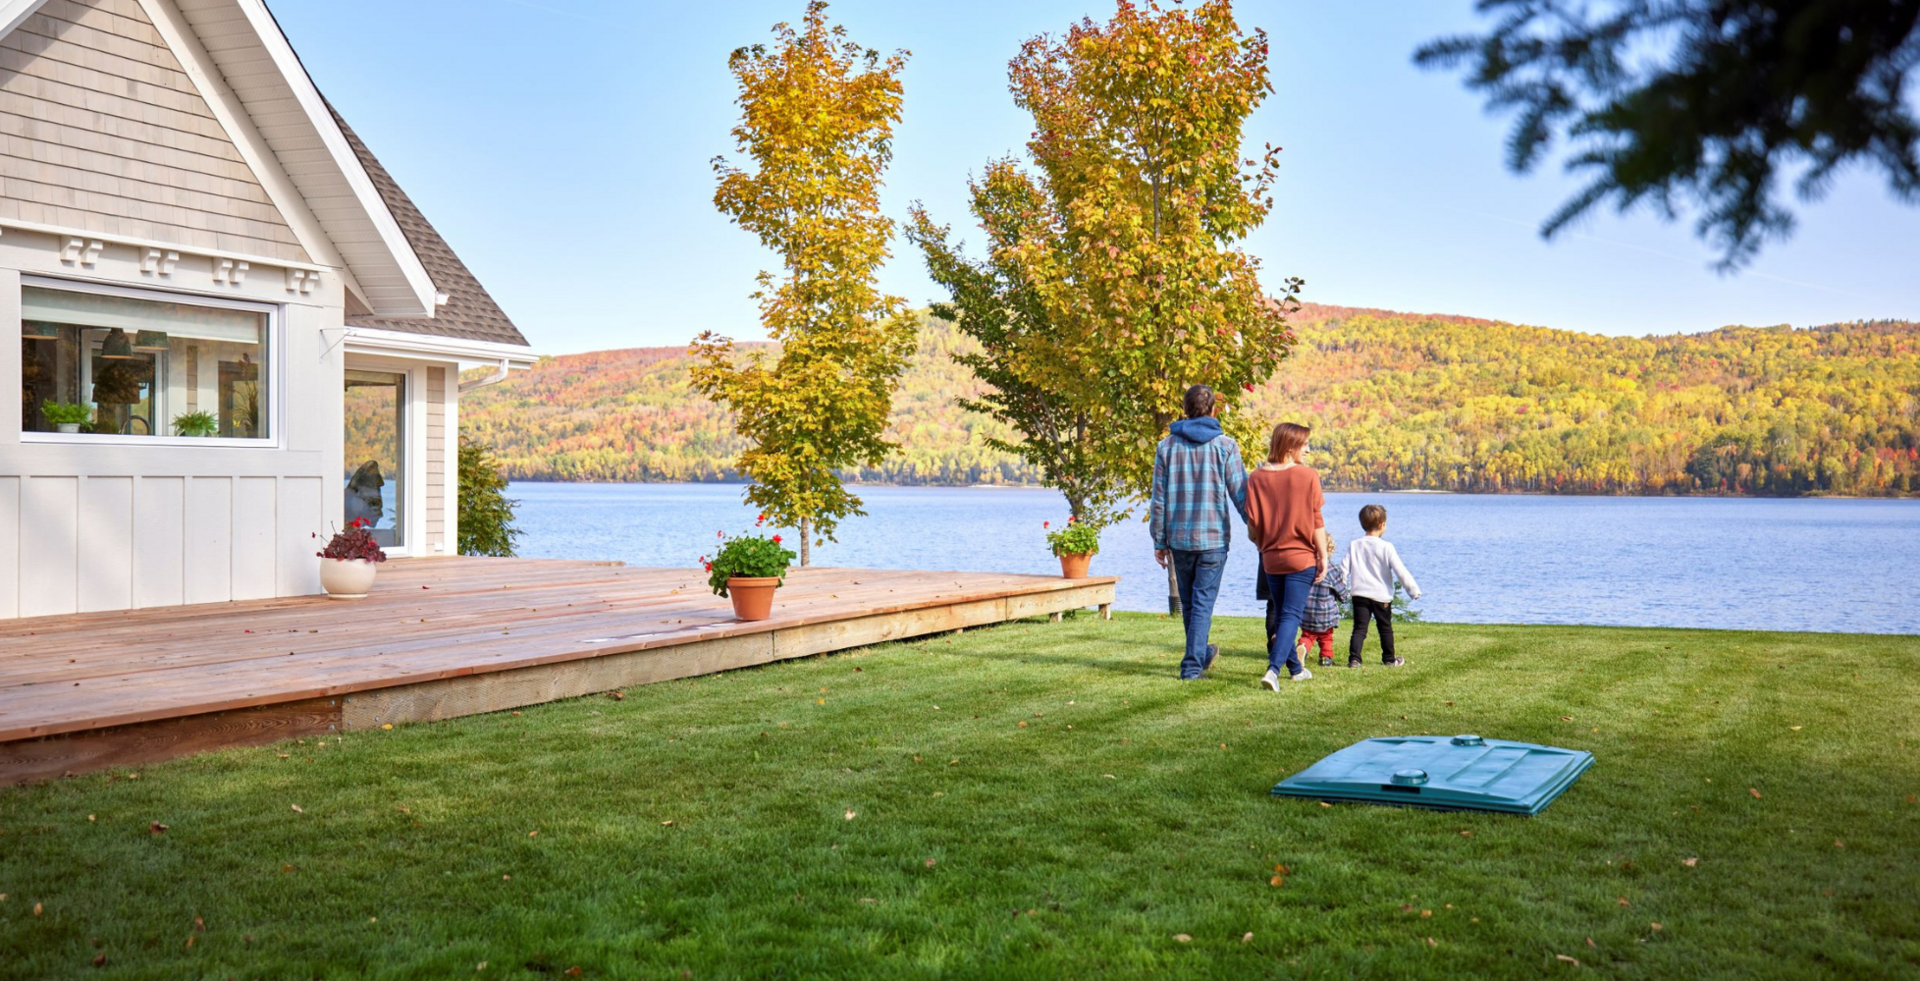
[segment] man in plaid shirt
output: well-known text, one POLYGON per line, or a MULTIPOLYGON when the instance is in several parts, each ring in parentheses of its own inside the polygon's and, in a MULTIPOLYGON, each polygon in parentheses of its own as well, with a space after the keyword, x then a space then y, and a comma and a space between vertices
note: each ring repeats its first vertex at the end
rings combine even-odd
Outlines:
POLYGON ((1223 435, 1217 416, 1221 401, 1207 385, 1189 387, 1182 402, 1186 418, 1172 424, 1156 450, 1150 505, 1150 526, 1156 559, 1163 568, 1172 565, 1182 608, 1186 647, 1179 671, 1183 681, 1199 678, 1218 654, 1218 646, 1208 643, 1212 612, 1227 557, 1231 531, 1228 504, 1246 518, 1246 474, 1237 442, 1223 435))

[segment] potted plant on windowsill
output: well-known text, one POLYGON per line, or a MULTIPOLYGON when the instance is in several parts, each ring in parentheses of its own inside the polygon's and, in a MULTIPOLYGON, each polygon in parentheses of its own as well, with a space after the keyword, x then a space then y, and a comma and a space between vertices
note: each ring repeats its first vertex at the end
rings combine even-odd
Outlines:
POLYGON ((42 404, 42 414, 48 422, 54 425, 57 432, 70 434, 80 432, 80 426, 92 420, 93 410, 84 404, 72 404, 53 401, 47 401, 42 404))
POLYGON ((212 437, 218 433, 218 423, 213 414, 203 411, 196 411, 182 414, 174 417, 172 423, 175 435, 185 437, 212 437))
MULTIPOLYGON (((1099 551, 1098 530, 1070 516, 1062 529, 1048 532, 1047 539, 1052 552, 1060 559, 1063 578, 1084 578, 1088 576, 1088 569, 1091 557, 1099 551)), ((1050 522, 1043 522, 1043 529, 1050 527, 1050 522)))
POLYGON ((736 619, 744 621, 768 620, 775 590, 783 583, 784 575, 797 554, 783 547, 781 536, 742 535, 731 538, 720 532, 723 543, 715 556, 700 558, 708 574, 710 587, 715 594, 731 600, 736 619))
POLYGON ((366 597, 375 579, 378 564, 386 561, 387 556, 370 534, 371 523, 363 518, 355 518, 346 529, 336 533, 321 552, 316 553, 321 560, 320 569, 322 586, 331 599, 358 599, 366 597))

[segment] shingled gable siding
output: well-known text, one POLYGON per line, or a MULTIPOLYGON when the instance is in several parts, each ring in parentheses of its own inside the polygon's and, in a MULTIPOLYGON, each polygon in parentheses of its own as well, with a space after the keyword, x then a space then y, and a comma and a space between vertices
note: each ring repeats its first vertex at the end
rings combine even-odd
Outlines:
POLYGON ((0 216, 22 221, 292 261, 312 261, 136 0, 52 0, 0 41, 0 216))

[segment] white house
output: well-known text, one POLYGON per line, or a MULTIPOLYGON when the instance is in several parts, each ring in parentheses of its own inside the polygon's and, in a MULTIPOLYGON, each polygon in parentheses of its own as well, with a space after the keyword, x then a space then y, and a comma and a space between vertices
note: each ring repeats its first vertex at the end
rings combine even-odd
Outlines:
POLYGON ((460 368, 488 364, 497 378, 535 358, 519 332, 319 92, 261 0, 0 0, 0 391, 19 391, 20 399, 0 398, 0 618, 313 594, 319 591, 315 539, 357 515, 371 519, 390 555, 429 556, 455 552, 455 462, 460 368))

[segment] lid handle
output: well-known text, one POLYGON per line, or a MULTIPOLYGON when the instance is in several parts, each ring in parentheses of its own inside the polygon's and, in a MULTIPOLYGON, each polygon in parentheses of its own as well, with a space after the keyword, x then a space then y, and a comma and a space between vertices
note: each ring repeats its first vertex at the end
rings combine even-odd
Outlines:
POLYGON ((1480 735, 1465 734, 1452 737, 1451 744, 1458 746, 1480 746, 1484 745, 1484 740, 1480 735))

